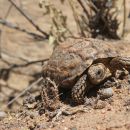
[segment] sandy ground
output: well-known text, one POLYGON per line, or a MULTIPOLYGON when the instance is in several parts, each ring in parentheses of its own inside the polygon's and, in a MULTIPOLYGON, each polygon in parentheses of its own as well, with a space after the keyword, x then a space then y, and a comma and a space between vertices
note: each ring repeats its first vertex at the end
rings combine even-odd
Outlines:
MULTIPOLYGON (((119 89, 114 89, 114 95, 110 101, 104 101, 105 105, 100 109, 96 109, 91 106, 82 106, 73 107, 66 105, 62 103, 62 107, 69 108, 74 111, 77 109, 85 109, 85 111, 79 111, 74 114, 66 116, 62 115, 59 119, 54 122, 52 121, 48 121, 48 118, 44 114, 40 116, 36 110, 26 110, 22 108, 22 102, 23 98, 20 98, 11 110, 12 112, 7 114, 7 117, 3 119, 0 118, 0 130, 44 130, 42 129, 51 130, 110 130, 130 130, 130 92, 129 87, 123 87, 119 89), (17 106, 18 110, 19 111, 15 111, 17 106)), ((25 63, 29 61, 40 60, 48 58, 51 55, 53 48, 52 46, 48 44, 48 40, 40 41, 35 40, 30 36, 26 34, 4 27, 0 25, 0 29, 2 30, 2 39, 0 44, 2 52, 2 56, 5 61, 8 61, 13 64, 21 64, 25 63)), ((41 63, 25 67, 16 69, 12 72, 8 74, 10 75, 4 79, 0 76, 0 100, 1 110, 7 103, 8 99, 10 95, 15 96, 22 90, 27 87, 30 83, 34 81, 40 77, 41 69, 42 71, 41 63)), ((38 7, 38 0, 24 0, 20 3, 19 0, 15 0, 32 18, 44 31, 49 32, 48 28, 50 27, 51 22, 48 16, 43 17, 43 10, 38 7)), ((9 17, 8 15, 7 20, 14 23, 18 25, 22 28, 26 28, 27 30, 40 34, 36 30, 24 17, 20 15, 20 13, 16 11, 14 7, 10 11, 9 17)), ((69 7, 62 6, 58 6, 66 11, 64 12, 68 17, 69 27, 71 27, 73 32, 77 32, 76 24, 73 20, 72 13, 69 7)), ((10 5, 8 1, 4 0, 0 0, 0 17, 5 19, 5 15, 10 5)), ((10 66, 1 60, 0 61, 0 68, 7 68, 10 66)), ((125 38, 129 41, 129 34, 125 38)), ((128 20, 128 28, 130 23, 128 20)))
POLYGON ((44 130, 42 129, 51 130, 60 130, 58 129, 65 130, 129 130, 130 128, 130 98, 129 94, 130 92, 130 88, 125 86, 119 89, 114 89, 114 96, 108 101, 109 100, 103 101, 99 100, 98 107, 88 106, 82 105, 74 107, 66 106, 68 105, 62 104, 62 106, 63 110, 68 109, 68 112, 73 113, 70 115, 63 115, 59 116, 57 120, 54 121, 54 117, 53 119, 49 121, 47 116, 48 115, 44 114, 40 116, 37 112, 36 110, 30 109, 31 110, 22 109, 17 112, 10 114, 3 120, 0 123, 0 130, 15 130, 13 129, 22 130, 24 129, 29 130, 33 130, 31 129, 38 130, 44 130), (102 102, 106 105, 101 106, 100 102, 102 102))

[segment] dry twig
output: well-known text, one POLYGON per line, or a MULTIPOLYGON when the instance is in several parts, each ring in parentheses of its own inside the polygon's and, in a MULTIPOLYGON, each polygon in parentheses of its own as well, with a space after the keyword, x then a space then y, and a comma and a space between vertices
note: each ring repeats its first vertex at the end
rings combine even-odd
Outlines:
POLYGON ((6 107, 7 107, 17 100, 17 99, 23 95, 28 91, 34 86, 36 85, 43 80, 43 77, 40 78, 33 83, 25 89, 20 93, 13 99, 9 102, 8 103, 6 107))
POLYGON ((82 34, 82 36, 86 36, 85 35, 82 29, 79 18, 79 15, 78 15, 74 6, 74 2, 72 0, 68 0, 70 6, 72 10, 74 18, 78 28, 78 32, 82 34))
POLYGON ((89 19, 90 17, 90 16, 86 7, 87 7, 84 2, 86 1, 78 0, 79 3, 83 9, 89 19))
POLYGON ((4 17, 6 19, 8 17, 11 10, 13 6, 12 4, 11 4, 8 9, 7 12, 4 17))
POLYGON ((33 64, 40 62, 42 63, 48 60, 49 59, 42 59, 44 60, 39 60, 28 62, 24 64, 18 64, 20 65, 14 64, 9 68, 12 69, 17 68, 26 67, 33 64))
POLYGON ((31 32, 30 32, 25 29, 23 29, 16 25, 12 23, 0 18, 0 24, 1 24, 10 28, 20 31, 32 36, 36 39, 40 39, 41 40, 46 39, 44 37, 38 34, 31 32))
POLYGON ((15 4, 16 3, 12 1, 14 0, 7 0, 22 14, 23 15, 36 29, 36 30, 43 34, 45 37, 43 38, 48 38, 49 36, 49 34, 48 34, 42 30, 41 30, 39 26, 34 23, 34 21, 29 17, 31 16, 29 16, 19 7, 15 4))

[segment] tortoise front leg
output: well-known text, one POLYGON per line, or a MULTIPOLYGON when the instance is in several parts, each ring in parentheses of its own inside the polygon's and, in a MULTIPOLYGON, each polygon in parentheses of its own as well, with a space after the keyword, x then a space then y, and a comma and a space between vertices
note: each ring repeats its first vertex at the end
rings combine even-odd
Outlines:
POLYGON ((43 80, 41 84, 41 91, 42 105, 45 111, 50 111, 54 110, 53 111, 57 109, 58 108, 60 104, 59 100, 58 87, 55 83, 54 81, 53 81, 48 77, 44 78, 43 79, 43 80))
POLYGON ((84 101, 84 96, 87 90, 90 86, 88 85, 87 78, 87 74, 85 74, 81 77, 80 78, 77 82, 72 89, 71 95, 72 97, 73 102, 77 104, 82 104, 84 101))

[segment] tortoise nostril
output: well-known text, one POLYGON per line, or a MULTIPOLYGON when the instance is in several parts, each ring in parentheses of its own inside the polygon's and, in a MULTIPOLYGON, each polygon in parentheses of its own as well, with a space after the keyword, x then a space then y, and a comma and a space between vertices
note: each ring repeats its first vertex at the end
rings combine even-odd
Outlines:
POLYGON ((97 75, 101 75, 102 73, 102 71, 101 70, 97 70, 96 76, 97 75))
POLYGON ((97 73, 97 75, 101 75, 101 70, 98 70, 97 73))

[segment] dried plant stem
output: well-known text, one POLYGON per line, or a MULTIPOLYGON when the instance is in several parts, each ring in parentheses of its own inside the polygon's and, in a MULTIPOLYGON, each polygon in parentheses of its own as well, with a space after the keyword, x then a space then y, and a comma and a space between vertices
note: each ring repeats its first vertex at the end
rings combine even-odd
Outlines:
POLYGON ((73 13, 74 18, 78 28, 78 32, 82 34, 83 35, 84 35, 82 29, 81 24, 80 26, 80 22, 78 16, 78 15, 75 10, 73 5, 73 1, 72 0, 68 0, 73 13))
POLYGON ((17 100, 17 99, 23 95, 34 86, 36 85, 43 80, 43 77, 40 78, 33 83, 25 89, 20 93, 13 99, 9 102, 8 101, 7 107, 17 100))
POLYGON ((127 15, 126 17, 126 0, 123 1, 124 11, 124 19, 123 24, 124 22, 123 27, 123 37, 125 33, 125 31, 126 19, 127 15))
POLYGON ((20 31, 32 36, 36 39, 40 39, 41 40, 46 39, 44 37, 38 34, 31 32, 30 32, 25 29, 23 29, 16 25, 12 23, 0 18, 0 24, 1 24, 10 28, 12 28, 16 30, 20 31))
POLYGON ((20 65, 15 64, 10 67, 10 69, 18 68, 25 67, 29 65, 30 65, 40 62, 42 63, 48 60, 49 59, 42 59, 44 60, 39 60, 28 62, 24 64, 20 64, 20 65))
POLYGON ((89 19, 90 17, 90 16, 86 7, 87 7, 84 2, 85 1, 79 0, 78 1, 79 3, 83 9, 89 19))
POLYGON ((43 34, 45 37, 46 38, 50 37, 49 36, 47 33, 40 29, 40 27, 34 23, 32 19, 29 17, 31 16, 29 16, 19 7, 15 4, 16 3, 12 1, 14 0, 7 0, 22 14, 23 15, 36 29, 36 30, 43 34))

